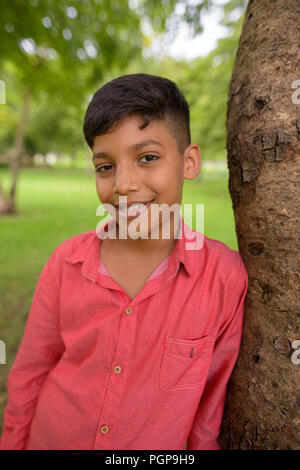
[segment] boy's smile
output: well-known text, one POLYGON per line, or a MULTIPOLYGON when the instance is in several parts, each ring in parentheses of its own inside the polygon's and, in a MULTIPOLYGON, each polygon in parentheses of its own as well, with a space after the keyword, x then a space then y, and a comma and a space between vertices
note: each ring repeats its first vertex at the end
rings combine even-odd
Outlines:
MULTIPOLYGON (((176 140, 163 122, 158 120, 153 120, 143 129, 138 128, 144 120, 140 115, 126 116, 113 130, 99 136, 95 137, 93 148, 93 161, 96 173, 96 185, 98 196, 102 204, 110 204, 116 207, 116 220, 118 224, 123 221, 119 218, 127 218, 128 222, 138 216, 139 211, 148 213, 148 235, 151 231, 151 213, 150 208, 151 204, 166 204, 170 207, 175 203, 181 205, 184 178, 193 179, 200 171, 200 149, 196 144, 191 144, 182 155, 178 148, 176 140), (123 207, 126 200, 127 210, 123 207)), ((170 220, 173 219, 172 211, 170 220)), ((144 245, 146 240, 142 240, 144 245)))

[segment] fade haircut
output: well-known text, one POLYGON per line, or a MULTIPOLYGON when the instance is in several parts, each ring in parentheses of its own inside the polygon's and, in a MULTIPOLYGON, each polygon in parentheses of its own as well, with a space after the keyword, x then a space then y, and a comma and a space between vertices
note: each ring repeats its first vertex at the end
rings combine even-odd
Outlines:
POLYGON ((96 92, 88 106, 84 121, 83 131, 88 145, 92 148, 96 136, 102 135, 114 129, 117 124, 125 117, 131 115, 139 115, 143 118, 143 122, 139 128, 143 129, 148 125, 151 120, 159 120, 163 122, 168 130, 176 140, 179 151, 183 153, 186 147, 191 143, 189 107, 185 98, 175 83, 168 79, 158 76, 140 73, 136 74, 129 74, 121 76, 107 83, 96 92))

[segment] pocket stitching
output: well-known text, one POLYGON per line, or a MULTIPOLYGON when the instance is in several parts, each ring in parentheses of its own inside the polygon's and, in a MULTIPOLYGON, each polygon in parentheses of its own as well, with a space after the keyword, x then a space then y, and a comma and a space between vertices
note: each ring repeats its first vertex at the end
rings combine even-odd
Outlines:
POLYGON ((165 391, 187 390, 197 388, 202 385, 206 378, 210 366, 212 354, 215 341, 216 337, 209 335, 196 340, 186 340, 178 338, 170 337, 172 338, 166 338, 160 374, 160 390, 165 391), (181 360, 186 359, 190 361, 196 362, 195 359, 201 356, 204 352, 210 352, 211 356, 207 356, 208 367, 204 369, 205 373, 201 376, 204 378, 196 383, 188 384, 179 384, 169 388, 167 383, 168 375, 166 374, 167 366, 167 360, 168 356, 174 357, 181 360), (169 352, 167 346, 169 344, 185 344, 191 346, 195 346, 196 342, 202 343, 206 341, 205 340, 209 343, 208 347, 191 358, 186 356, 182 356, 169 352))
POLYGON ((205 352, 210 351, 214 344, 216 338, 214 336, 210 336, 206 336, 195 340, 186 340, 178 338, 171 337, 167 337, 165 343, 164 353, 167 352, 168 354, 176 356, 182 358, 186 358, 190 359, 190 357, 186 355, 182 354, 177 354, 174 352, 169 350, 169 346, 175 345, 182 345, 187 347, 196 348, 196 351, 193 357, 195 357, 200 354, 205 352), (204 344, 205 349, 203 350, 199 347, 204 344))
POLYGON ((212 350, 210 349, 206 349, 204 350, 199 352, 195 354, 191 357, 180 355, 170 352, 166 350, 165 351, 166 354, 168 355, 182 359, 185 359, 190 361, 196 358, 201 354, 206 353, 204 352, 209 352, 212 350))

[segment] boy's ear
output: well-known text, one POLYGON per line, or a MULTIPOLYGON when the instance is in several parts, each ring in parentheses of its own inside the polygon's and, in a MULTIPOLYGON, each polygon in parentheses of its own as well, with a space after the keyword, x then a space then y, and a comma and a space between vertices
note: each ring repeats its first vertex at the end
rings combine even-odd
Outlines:
POLYGON ((201 167, 201 151, 198 145, 194 143, 192 144, 191 144, 185 149, 183 157, 184 157, 184 179, 195 179, 198 174, 199 174, 201 167))

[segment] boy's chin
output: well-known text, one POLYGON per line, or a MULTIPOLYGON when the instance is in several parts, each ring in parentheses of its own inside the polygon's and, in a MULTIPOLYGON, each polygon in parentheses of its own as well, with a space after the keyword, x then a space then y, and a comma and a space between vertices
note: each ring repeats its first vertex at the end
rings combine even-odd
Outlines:
MULTIPOLYGON (((139 221, 135 219, 131 220, 116 220, 116 224, 117 228, 118 238, 135 240, 146 239, 169 239, 173 238, 172 234, 172 230, 174 222, 169 220, 162 222, 162 220, 155 220, 152 224, 146 220, 139 221)), ((178 229, 178 225, 174 231, 175 233, 178 229)))
POLYGON ((134 221, 135 220, 129 221, 116 221, 117 228, 118 232, 118 235, 128 239, 134 240, 145 239, 157 239, 160 237, 155 234, 159 234, 159 226, 155 227, 151 227, 146 223, 134 221))

